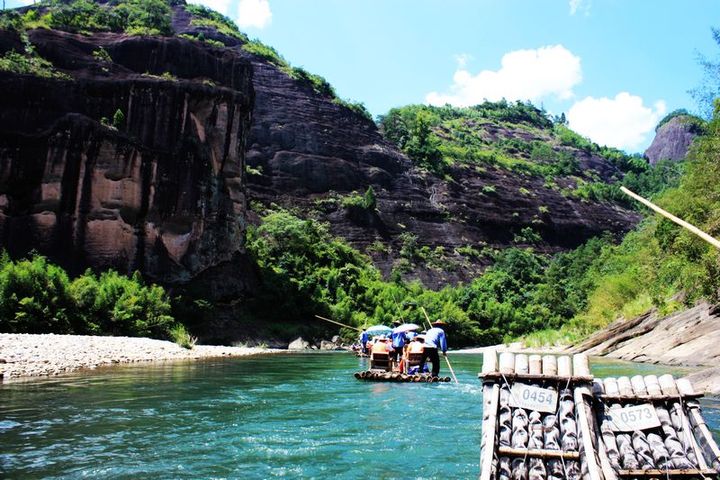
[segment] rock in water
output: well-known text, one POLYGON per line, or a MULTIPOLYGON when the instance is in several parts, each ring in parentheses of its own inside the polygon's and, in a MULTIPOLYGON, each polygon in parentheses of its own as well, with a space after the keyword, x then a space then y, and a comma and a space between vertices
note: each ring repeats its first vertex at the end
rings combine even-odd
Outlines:
POLYGON ((310 344, 301 337, 298 337, 298 338, 291 342, 288 346, 288 350, 305 350, 310 348, 310 344))
POLYGON ((331 341, 323 340, 322 340, 320 344, 320 350, 336 350, 340 347, 335 343, 331 341))

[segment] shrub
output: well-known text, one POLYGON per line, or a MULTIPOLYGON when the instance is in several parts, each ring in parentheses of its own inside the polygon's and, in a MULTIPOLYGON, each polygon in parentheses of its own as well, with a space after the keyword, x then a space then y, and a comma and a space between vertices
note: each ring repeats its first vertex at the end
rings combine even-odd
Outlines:
POLYGON ((113 17, 117 27, 124 27, 125 32, 132 35, 171 35, 173 31, 171 23, 171 10, 168 4, 163 0, 124 0, 112 10, 113 17))
POLYGON ((75 305, 69 291, 69 280, 67 274, 60 268, 50 263, 43 257, 37 255, 28 260, 12 262, 4 255, 0 272, 0 328, 3 332, 18 333, 66 333, 71 332, 82 333, 83 327, 76 322, 76 312, 75 305))
POLYGON ((235 23, 229 18, 211 9, 204 6, 193 4, 188 4, 184 7, 192 16, 191 25, 196 26, 203 26, 215 28, 219 33, 247 41, 247 36, 240 31, 235 23))
POLYGON ((178 323, 174 325, 170 328, 169 333, 170 339, 182 347, 188 349, 193 349, 197 341, 197 337, 191 336, 184 325, 178 323))
POLYGON ((90 333, 101 333, 114 335, 147 336, 158 338, 165 338, 174 320, 170 314, 171 308, 170 302, 163 288, 156 285, 145 286, 139 274, 127 277, 111 270, 96 277, 89 271, 74 281, 71 290, 82 315, 83 320, 90 333))
POLYGON ((145 286, 138 273, 130 278, 111 271, 103 273, 98 279, 90 270, 71 282, 63 269, 47 261, 45 257, 36 255, 29 259, 12 262, 5 253, 0 261, 0 331, 15 333, 50 333, 105 334, 166 338, 173 319, 170 315, 170 302, 162 288, 155 285, 145 286))
POLYGON ((56 70, 52 63, 36 54, 31 48, 25 55, 12 51, 6 52, 0 59, 0 71, 6 71, 19 74, 27 74, 47 78, 66 80, 71 80, 69 76, 56 70))
POLYGON ((109 53, 103 47, 99 47, 99 48, 93 51, 92 54, 95 59, 101 62, 112 63, 112 59, 109 53))
POLYGON ((121 109, 117 109, 113 116, 112 123, 114 128, 119 129, 123 127, 125 123, 125 116, 122 110, 121 109))

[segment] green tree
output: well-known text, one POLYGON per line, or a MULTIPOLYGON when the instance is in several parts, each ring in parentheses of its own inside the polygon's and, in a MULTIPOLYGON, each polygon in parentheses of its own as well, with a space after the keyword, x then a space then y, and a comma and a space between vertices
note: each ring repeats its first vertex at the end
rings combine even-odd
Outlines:
POLYGON ((420 165, 434 171, 440 167, 441 155, 438 148, 439 144, 438 140, 432 132, 432 115, 426 111, 418 111, 409 132, 410 136, 404 150, 412 158, 420 165))

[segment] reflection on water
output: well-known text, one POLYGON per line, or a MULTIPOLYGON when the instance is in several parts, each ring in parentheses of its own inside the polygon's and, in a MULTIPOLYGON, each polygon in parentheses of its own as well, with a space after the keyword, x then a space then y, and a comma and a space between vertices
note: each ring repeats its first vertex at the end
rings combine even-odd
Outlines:
MULTIPOLYGON (((482 394, 477 375, 483 362, 480 355, 456 355, 452 359, 460 384, 393 384, 356 381, 351 373, 365 366, 365 361, 344 353, 316 353, 244 359, 227 359, 198 362, 116 368, 111 372, 94 373, 35 382, 4 385, 0 390, 0 477, 7 478, 300 478, 360 478, 366 476, 385 478, 469 478, 477 476, 480 441, 482 394)), ((594 364, 593 373, 604 376, 668 371, 654 366, 631 366, 624 363, 594 364)), ((708 421, 714 428, 720 423, 720 410, 715 403, 707 403, 708 421)))

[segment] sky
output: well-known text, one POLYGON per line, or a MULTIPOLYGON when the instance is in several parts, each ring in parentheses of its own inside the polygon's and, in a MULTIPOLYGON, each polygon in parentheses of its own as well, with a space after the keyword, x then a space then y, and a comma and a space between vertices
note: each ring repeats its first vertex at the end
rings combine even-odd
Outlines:
MULTIPOLYGON (((390 108, 415 103, 466 106, 489 100, 529 100, 553 114, 565 113, 571 128, 599 143, 623 149, 630 153, 643 151, 653 139, 655 125, 668 113, 681 107, 693 112, 698 107, 688 92, 704 79, 697 55, 717 58, 720 48, 712 39, 711 26, 720 27, 720 3, 716 0, 277 0, 189 0, 209 6, 233 19, 246 34, 276 48, 290 63, 326 77, 342 98, 363 102, 374 116, 386 113, 390 108)), ((8 7, 28 2, 8 0, 8 7)))

